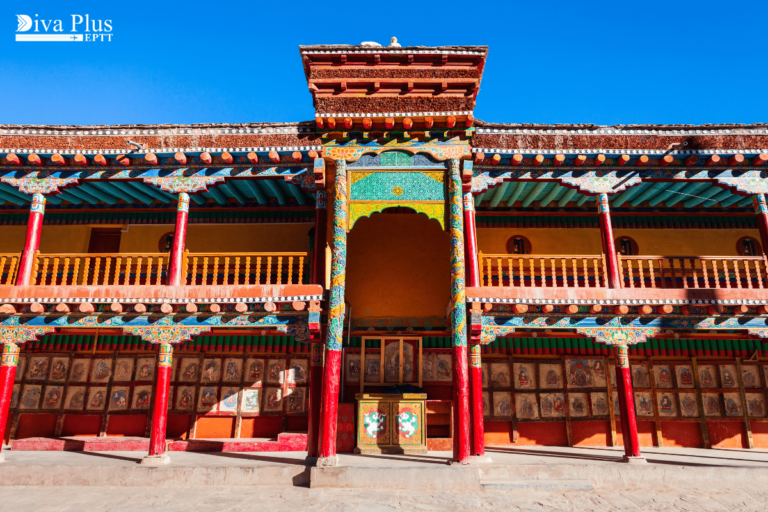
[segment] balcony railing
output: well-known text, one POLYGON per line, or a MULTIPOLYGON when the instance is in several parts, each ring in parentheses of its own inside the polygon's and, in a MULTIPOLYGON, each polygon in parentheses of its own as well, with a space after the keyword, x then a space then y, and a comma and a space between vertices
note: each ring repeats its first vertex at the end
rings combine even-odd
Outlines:
MULTIPOLYGON (((116 254, 36 254, 29 285, 37 286, 154 286, 167 284, 169 253, 141 254, 120 253, 116 254)), ((182 283, 188 285, 270 285, 303 284, 308 282, 310 269, 308 253, 185 253, 182 262, 182 283)), ((18 254, 0 255, 0 285, 15 285, 19 259, 18 254)))
POLYGON ((258 285, 303 284, 309 277, 309 262, 307 253, 205 253, 186 255, 185 282, 190 285, 258 285))
POLYGON ((623 256, 619 254, 619 269, 623 288, 666 288, 689 289, 763 289, 768 283, 766 279, 766 260, 764 256, 757 257, 714 257, 692 256, 623 256))
POLYGON ((167 277, 168 254, 123 254, 37 254, 29 285, 46 286, 73 286, 80 285, 101 286, 120 285, 131 286, 164 284, 167 277))
POLYGON ((486 255, 481 252, 478 257, 482 276, 481 286, 494 287, 590 288, 605 288, 607 284, 606 268, 604 255, 508 255, 486 255))

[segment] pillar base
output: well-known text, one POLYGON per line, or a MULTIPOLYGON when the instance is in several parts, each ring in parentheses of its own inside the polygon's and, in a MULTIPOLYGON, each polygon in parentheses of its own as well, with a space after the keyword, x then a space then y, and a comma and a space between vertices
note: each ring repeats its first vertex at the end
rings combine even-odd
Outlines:
POLYGON ((470 463, 477 464, 481 464, 492 463, 492 460, 490 456, 486 454, 478 456, 470 456, 470 463))
POLYGON ((475 466, 474 461, 472 461, 472 457, 470 456, 469 460, 463 462, 459 461, 455 461, 453 460, 449 461, 449 465, 452 466, 461 466, 459 467, 475 466))
POLYGON ((623 462, 629 464, 646 464, 647 460, 642 456, 635 457, 631 457, 624 455, 622 461, 623 462))
POLYGON ((318 457, 316 460, 316 467, 332 467, 337 466, 339 462, 338 455, 327 457, 318 457))
POLYGON ((167 453, 164 453, 160 455, 150 455, 146 456, 141 460, 140 464, 147 466, 161 466, 169 464, 171 462, 170 457, 167 453))
POLYGON ((314 466, 317 465, 318 459, 318 457, 314 456, 307 456, 305 459, 305 464, 310 466, 314 466))

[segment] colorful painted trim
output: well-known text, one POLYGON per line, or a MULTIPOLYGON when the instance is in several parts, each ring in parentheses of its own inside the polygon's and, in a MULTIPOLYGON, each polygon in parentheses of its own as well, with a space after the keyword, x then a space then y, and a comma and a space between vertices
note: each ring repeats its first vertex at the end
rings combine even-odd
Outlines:
POLYGON ((379 145, 376 140, 362 146, 356 140, 343 145, 338 145, 336 141, 331 141, 324 145, 325 157, 336 160, 344 160, 348 162, 353 162, 365 154, 378 154, 390 150, 395 149, 413 154, 427 154, 436 160, 441 161, 466 157, 472 154, 467 140, 453 139, 446 141, 425 142, 413 139, 405 142, 395 141, 391 144, 379 145))
POLYGON ((655 336, 661 332, 661 328, 655 327, 627 328, 606 328, 584 327, 577 327, 575 332, 594 338, 598 342, 607 345, 634 345, 645 342, 647 337, 655 336))
POLYGON ((332 241, 331 286, 330 293, 327 338, 327 350, 341 350, 342 344, 345 310, 345 282, 348 222, 347 211, 347 178, 346 161, 342 159, 336 159, 334 211, 332 241))
MULTIPOLYGON (((15 319, 16 321, 14 326, 0 326, 0 342, 7 344, 9 343, 18 345, 26 342, 37 339, 37 336, 55 332, 55 327, 37 326, 22 326, 18 325, 18 319, 15 319)), ((13 324, 14 317, 9 317, 4 323, 10 320, 13 324)))
POLYGON ((470 348, 470 368, 481 368, 481 349, 480 345, 472 345, 470 348))
POLYGON ((72 184, 78 184, 78 178, 65 178, 39 177, 40 173, 38 170, 26 176, 19 178, 7 176, 0 178, 1 181, 17 188, 23 193, 28 194, 51 194, 60 192, 60 187, 62 188, 72 184))
POLYGON ((30 213, 37 213, 44 216, 45 210, 46 197, 39 193, 35 193, 33 196, 32 203, 30 209, 30 213))
POLYGON ((316 209, 326 209, 327 207, 326 196, 326 191, 324 190, 318 190, 316 194, 316 209))
POLYGON ((0 366, 17 366, 19 358, 20 347, 14 343, 10 342, 6 342, 3 346, 2 354, 0 357, 0 366))
POLYGON ((184 193, 204 192, 208 190, 208 186, 217 183, 226 181, 223 176, 201 176, 183 177, 183 170, 175 171, 170 175, 162 177, 147 177, 143 179, 144 182, 155 186, 166 192, 173 193, 184 193))
POLYGON ((452 339, 454 347, 467 347, 466 315, 465 272, 463 214, 462 200, 463 200, 460 164, 459 159, 451 159, 449 163, 449 204, 451 252, 451 301, 452 339))
POLYGON ((394 201, 392 202, 381 202, 351 203, 349 207, 350 215, 349 229, 351 229, 360 218, 369 217, 375 213, 381 212, 389 208, 403 207, 412 209, 417 213, 426 215, 428 218, 436 220, 440 223, 441 229, 445 229, 445 208, 444 203, 428 203, 398 202, 394 201))
POLYGON ((160 345, 159 350, 158 363, 158 367, 163 367, 172 368, 172 361, 173 345, 166 343, 160 345))
POLYGON ((766 202, 766 198, 764 194, 758 194, 753 197, 754 210, 756 214, 768 214, 768 205, 766 202))
POLYGON ((124 327, 123 332, 127 335, 132 335, 141 337, 142 339, 151 343, 165 345, 175 343, 182 343, 189 340, 194 336, 210 331, 210 327, 124 327))
POLYGON ((624 344, 614 345, 616 356, 617 366, 620 368, 629 368, 628 347, 624 344))
POLYGON ((180 192, 179 195, 178 207, 178 211, 188 213, 189 211, 189 206, 190 200, 189 195, 185 192, 180 192))

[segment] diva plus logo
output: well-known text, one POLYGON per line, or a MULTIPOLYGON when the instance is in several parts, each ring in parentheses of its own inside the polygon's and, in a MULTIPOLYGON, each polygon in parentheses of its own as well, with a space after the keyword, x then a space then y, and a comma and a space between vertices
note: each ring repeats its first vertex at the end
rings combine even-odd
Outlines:
POLYGON ((113 33, 112 20, 91 19, 89 15, 72 14, 66 19, 42 19, 36 14, 32 17, 25 14, 17 14, 16 42, 111 42, 113 33))

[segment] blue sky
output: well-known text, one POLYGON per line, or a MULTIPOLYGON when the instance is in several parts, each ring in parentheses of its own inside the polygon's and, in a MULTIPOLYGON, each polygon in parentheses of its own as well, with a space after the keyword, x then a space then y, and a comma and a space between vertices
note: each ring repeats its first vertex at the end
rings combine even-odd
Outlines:
POLYGON ((371 10, 362 10, 363 2, 263 2, 134 0, 123 2, 5 0, 0 8, 0 124, 120 124, 301 121, 314 118, 297 46, 303 44, 382 42, 395 35, 403 45, 488 44, 490 50, 475 115, 482 120, 500 122, 628 124, 632 123, 681 124, 768 122, 768 44, 760 25, 768 13, 768 2, 711 1, 579 2, 370 2, 371 10), (41 19, 62 19, 68 31, 73 13, 113 22, 112 43, 24 43, 14 41, 18 13, 41 19))

